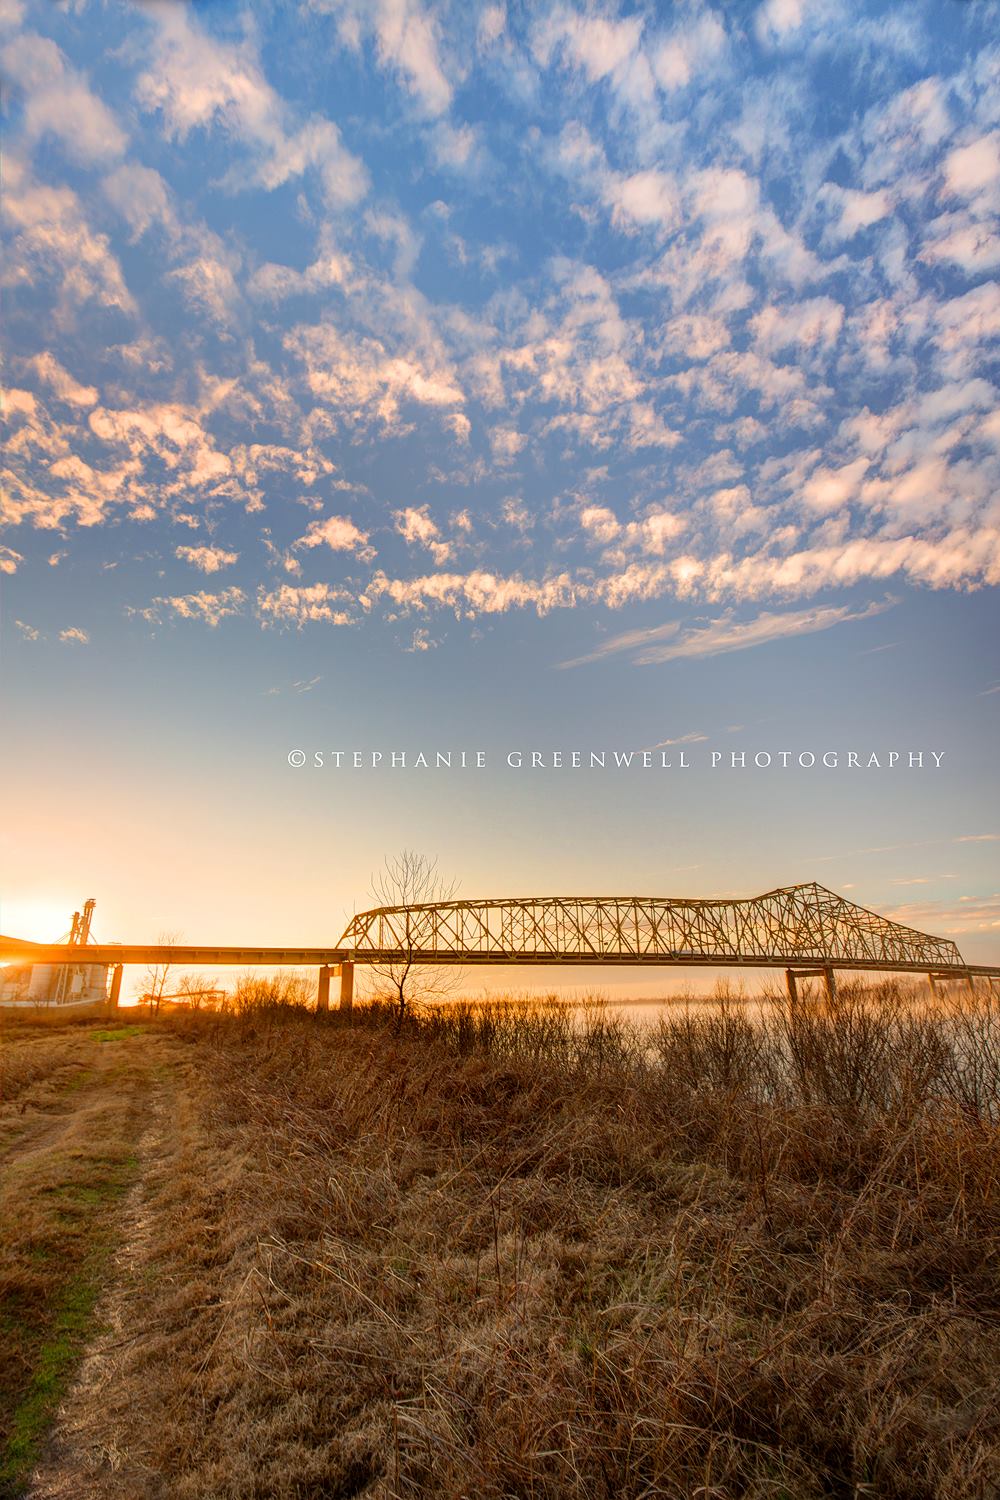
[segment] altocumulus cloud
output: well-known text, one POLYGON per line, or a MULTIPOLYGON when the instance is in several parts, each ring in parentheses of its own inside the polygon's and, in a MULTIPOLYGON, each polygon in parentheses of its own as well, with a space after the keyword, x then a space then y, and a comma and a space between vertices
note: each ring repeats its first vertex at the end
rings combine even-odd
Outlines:
POLYGON ((866 617, 856 592, 978 589, 1000 583, 1000 405, 990 363, 1000 329, 996 220, 1000 207, 1000 96, 987 11, 883 5, 851 0, 832 8, 790 0, 673 10, 551 1, 527 9, 447 0, 309 0, 308 32, 287 11, 165 6, 97 14, 86 29, 61 7, 8 5, 0 15, 0 56, 13 81, 6 169, 6 290, 11 379, 0 516, 8 528, 0 568, 40 590, 53 539, 74 560, 82 530, 114 526, 136 544, 101 587, 141 618, 376 629, 412 615, 399 644, 473 625, 512 612, 574 611, 585 625, 662 600, 677 627, 620 632, 597 651, 648 663, 736 650, 866 617), (189 592, 190 567, 236 579, 229 590, 189 592))

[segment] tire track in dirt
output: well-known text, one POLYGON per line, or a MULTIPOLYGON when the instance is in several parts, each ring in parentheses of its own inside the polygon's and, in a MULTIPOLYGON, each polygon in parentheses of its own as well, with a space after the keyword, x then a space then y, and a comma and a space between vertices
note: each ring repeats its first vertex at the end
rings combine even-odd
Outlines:
POLYGON ((152 1250, 154 1225, 152 1180, 168 1151, 168 1128, 184 1078, 183 1068, 168 1065, 152 1077, 146 1103, 148 1118, 136 1147, 138 1173, 118 1209, 115 1238, 119 1244, 110 1264, 107 1284, 95 1308, 94 1323, 98 1331, 84 1356, 71 1387, 61 1402, 42 1462, 34 1471, 26 1500, 98 1500, 115 1495, 137 1500, 140 1493, 159 1494, 154 1475, 147 1475, 152 1488, 139 1487, 124 1435, 116 1431, 108 1418, 108 1396, 120 1380, 130 1350, 144 1337, 144 1327, 131 1324, 132 1293, 152 1250))
MULTIPOLYGON (((0 1171, 10 1164, 20 1164, 46 1151, 71 1129, 95 1084, 108 1069, 111 1060, 107 1048, 96 1048, 88 1041, 91 1051, 83 1062, 74 1057, 72 1062, 63 1062, 53 1075, 40 1078, 10 1104, 5 1103, 0 1129, 0 1171)), ((3 1079, 0 1075, 0 1099, 7 1097, 3 1079)))

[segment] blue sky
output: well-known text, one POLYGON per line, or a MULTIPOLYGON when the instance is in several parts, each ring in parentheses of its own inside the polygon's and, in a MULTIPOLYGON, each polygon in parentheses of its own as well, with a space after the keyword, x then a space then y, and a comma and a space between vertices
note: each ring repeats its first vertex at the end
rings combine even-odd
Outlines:
POLYGON ((812 877, 1000 961, 996 771, 1000 422, 996 386, 1000 181, 999 7, 976 0, 876 5, 794 0, 720 6, 431 4, 429 0, 305 0, 301 5, 2 3, 0 61, 8 87, 5 172, 7 417, 2 540, 6 783, 17 795, 4 829, 4 927, 94 894, 120 937, 180 928, 189 939, 324 940, 364 895, 371 869, 405 844, 435 853, 466 894, 580 889, 733 895, 812 877), (479 778, 293 773, 289 748, 489 748, 491 765, 479 778), (641 747, 684 740, 695 763, 686 779, 505 772, 507 748, 641 747), (732 750, 946 750, 940 773, 710 773, 707 755, 732 750))

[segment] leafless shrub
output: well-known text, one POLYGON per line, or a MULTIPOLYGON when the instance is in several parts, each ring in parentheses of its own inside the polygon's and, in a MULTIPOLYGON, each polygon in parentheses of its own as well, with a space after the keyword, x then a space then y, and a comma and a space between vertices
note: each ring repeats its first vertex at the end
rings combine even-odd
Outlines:
POLYGON ((281 1003, 173 1020, 192 1041, 210 1102, 205 1211, 218 1252, 199 1264, 199 1295, 172 1312, 193 1240, 163 1266, 163 1291, 152 1310, 175 1357, 137 1370, 147 1402, 166 1414, 143 1454, 177 1500, 317 1494, 573 1497, 701 1496, 703 1500, 811 1500, 876 1494, 886 1500, 986 1500, 1000 1485, 997 1346, 997 1007, 987 999, 935 1009, 899 988, 843 988, 836 1003, 749 1005, 723 994, 708 1011, 681 1006, 644 1034, 602 1007, 497 999, 397 1013, 394 1005, 359 1007, 353 1027, 281 1003))
POLYGON ((227 1009, 237 1016, 243 1016, 268 1010, 306 1007, 315 1000, 308 980, 301 977, 281 972, 270 976, 262 976, 249 972, 239 976, 227 1004, 227 1009))

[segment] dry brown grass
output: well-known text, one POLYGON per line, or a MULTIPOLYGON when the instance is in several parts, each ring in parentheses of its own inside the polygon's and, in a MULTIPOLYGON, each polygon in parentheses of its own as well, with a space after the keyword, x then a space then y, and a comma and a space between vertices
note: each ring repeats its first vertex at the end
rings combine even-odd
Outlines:
POLYGON ((356 1496, 688 1497, 722 1500, 881 1496, 886 1500, 984 1500, 998 1492, 998 1111, 1000 1017, 986 996, 964 1012, 928 1014, 889 986, 877 992, 845 991, 835 1012, 773 1010, 751 1026, 738 1006, 720 1004, 707 1019, 671 1010, 648 1047, 628 1025, 597 1009, 578 1027, 562 1007, 456 1006, 410 1020, 399 1035, 378 1009, 357 1013, 353 1028, 260 995, 238 1015, 173 1018, 201 1083, 185 1098, 173 1153, 149 1188, 154 1262, 130 1290, 129 1323, 141 1331, 102 1397, 98 1495, 211 1500, 356 1496))

